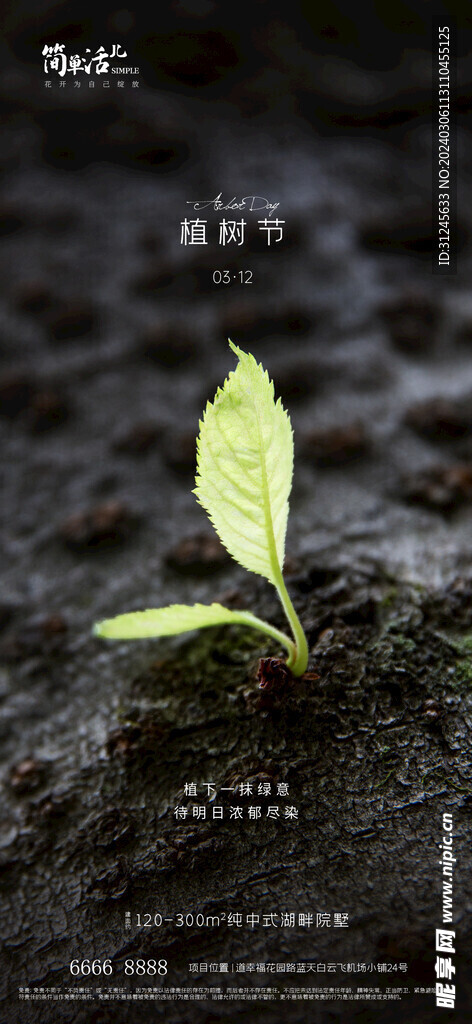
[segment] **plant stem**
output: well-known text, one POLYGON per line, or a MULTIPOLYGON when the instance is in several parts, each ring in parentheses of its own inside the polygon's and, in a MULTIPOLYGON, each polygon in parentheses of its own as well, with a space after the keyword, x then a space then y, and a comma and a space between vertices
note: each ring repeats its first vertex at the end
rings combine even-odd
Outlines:
POLYGON ((257 629, 269 636, 286 648, 289 656, 287 663, 290 667, 296 661, 297 655, 297 649, 295 643, 285 633, 249 612, 242 612, 238 614, 240 622, 257 629))
POLYGON ((308 662, 308 645, 304 632, 289 595, 281 572, 280 573, 276 586, 280 598, 285 612, 291 626, 295 641, 295 646, 293 652, 290 652, 287 665, 295 676, 301 676, 306 670, 308 662))

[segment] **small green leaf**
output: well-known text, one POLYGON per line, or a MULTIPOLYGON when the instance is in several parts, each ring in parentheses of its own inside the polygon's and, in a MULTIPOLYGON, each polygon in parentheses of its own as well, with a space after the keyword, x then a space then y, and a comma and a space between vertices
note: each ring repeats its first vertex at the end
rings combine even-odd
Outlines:
POLYGON ((240 362, 217 393, 213 403, 208 402, 200 427, 200 435, 197 441, 197 470, 195 494, 208 515, 227 550, 244 567, 268 579, 276 588, 293 632, 294 640, 248 611, 233 611, 215 603, 209 606, 198 604, 192 606, 178 605, 125 614, 98 623, 93 631, 100 637, 123 640, 179 634, 199 628, 224 624, 237 624, 258 629, 286 647, 288 654, 287 665, 296 677, 305 673, 308 661, 307 640, 286 588, 282 570, 293 468, 293 438, 290 420, 280 401, 275 402, 274 387, 267 373, 251 354, 245 353, 230 341, 230 346, 240 362))
POLYGON ((237 367, 217 392, 213 403, 208 402, 200 428, 200 435, 197 442, 197 472, 195 494, 209 516, 223 543, 233 558, 246 568, 265 577, 277 587, 284 558, 285 539, 293 468, 293 440, 290 420, 280 401, 274 401, 274 386, 267 373, 251 354, 245 353, 229 342, 239 361, 237 367))
POLYGON ((232 611, 217 603, 209 605, 196 604, 192 606, 174 604, 166 607, 123 614, 96 624, 94 628, 94 634, 103 638, 129 640, 179 634, 200 628, 226 624, 237 624, 258 629, 282 643, 292 655, 294 648, 293 642, 283 633, 247 611, 232 611))

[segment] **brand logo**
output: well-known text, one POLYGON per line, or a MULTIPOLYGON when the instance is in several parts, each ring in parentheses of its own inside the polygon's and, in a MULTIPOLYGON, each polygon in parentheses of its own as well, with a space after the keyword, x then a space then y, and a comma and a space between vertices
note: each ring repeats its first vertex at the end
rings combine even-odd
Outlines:
MULTIPOLYGON (((101 77, 103 85, 110 84, 108 76, 113 75, 123 79, 125 75, 136 77, 140 72, 140 68, 125 62, 128 56, 127 51, 118 43, 113 43, 108 49, 101 45, 94 53, 89 47, 82 53, 66 53, 66 43, 45 44, 42 51, 44 62, 44 71, 49 80, 44 84, 52 84, 52 80, 59 80, 63 85, 69 76, 74 80, 74 84, 79 83, 82 78, 87 77, 90 85, 96 76, 101 77)), ((133 83, 135 87, 140 83, 134 79, 133 83)))

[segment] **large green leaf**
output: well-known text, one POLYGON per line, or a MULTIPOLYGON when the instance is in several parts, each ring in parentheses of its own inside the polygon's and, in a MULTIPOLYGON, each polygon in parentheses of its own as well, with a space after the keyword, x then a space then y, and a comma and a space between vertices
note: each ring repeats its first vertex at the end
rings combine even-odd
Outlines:
POLYGON ((217 603, 209 605, 196 604, 192 606, 174 604, 166 607, 123 614, 96 624, 94 628, 95 635, 103 638, 128 640, 178 634, 200 628, 225 624, 238 624, 258 629, 282 643, 291 653, 293 649, 293 642, 281 632, 247 611, 235 611, 228 609, 217 603))
POLYGON ((227 550, 244 567, 265 577, 276 586, 280 583, 293 468, 293 438, 290 420, 280 401, 274 401, 274 386, 267 373, 251 354, 247 354, 230 342, 231 347, 239 359, 238 365, 218 391, 213 402, 208 402, 200 427, 200 435, 197 442, 197 472, 195 494, 206 511, 227 550))

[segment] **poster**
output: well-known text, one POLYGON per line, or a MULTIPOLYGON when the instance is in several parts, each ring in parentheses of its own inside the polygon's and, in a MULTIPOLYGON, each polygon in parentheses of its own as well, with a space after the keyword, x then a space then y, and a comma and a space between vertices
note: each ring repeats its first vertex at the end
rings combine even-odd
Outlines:
POLYGON ((470 293, 470 13, 454 4, 253 3, 250 8, 204 0, 127 7, 45 2, 10 4, 5 12, 0 88, 4 113, 1 210, 1 380, 4 582, 1 602, 3 983, 5 1024, 138 1022, 309 1021, 315 1024, 465 1021, 470 1011, 470 702, 472 606, 472 307, 470 293), (278 594, 266 579, 231 560, 194 495, 196 443, 202 411, 238 364, 228 338, 267 370, 293 426, 295 456, 283 579, 308 641, 308 670, 295 679, 285 670, 281 645, 263 633, 231 624, 164 639, 108 642, 91 634, 95 622, 138 609, 217 602, 287 630, 278 594))

